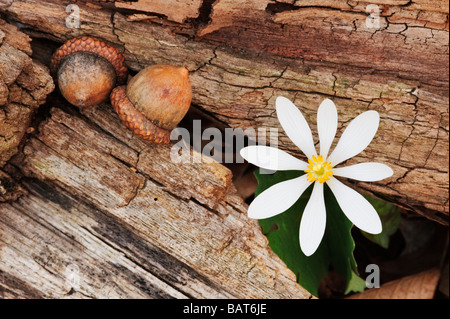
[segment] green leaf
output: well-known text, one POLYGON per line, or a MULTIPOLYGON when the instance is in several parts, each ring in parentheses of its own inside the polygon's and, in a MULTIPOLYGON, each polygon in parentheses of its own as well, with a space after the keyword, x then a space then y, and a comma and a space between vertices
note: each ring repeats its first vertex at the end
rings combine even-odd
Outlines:
POLYGON ((347 294, 351 292, 363 292, 366 287, 366 283, 364 279, 360 278, 357 274, 352 271, 350 279, 348 280, 346 289, 344 293, 345 294, 347 294))
POLYGON ((355 246, 351 231, 353 225, 343 212, 329 187, 325 183, 325 203, 327 210, 327 230, 325 237, 329 244, 329 253, 331 257, 331 264, 338 274, 347 280, 346 291, 348 291, 355 282, 357 278, 362 279, 358 277, 357 264, 354 258, 353 253, 355 246))
MULTIPOLYGON (((325 201, 327 212, 327 228, 323 239, 316 252, 307 258, 300 249, 299 240, 299 229, 301 217, 312 192, 312 187, 308 188, 302 195, 296 203, 283 213, 273 217, 258 221, 267 237, 271 248, 297 276, 298 282, 313 295, 318 296, 318 288, 322 279, 328 274, 331 266, 347 281, 346 291, 360 291, 362 279, 357 276, 356 262, 353 256, 353 252, 355 245, 351 233, 352 224, 343 213, 329 188, 325 185, 325 201)), ((256 170, 255 175, 258 181, 256 196, 268 188, 280 182, 301 176, 304 172, 296 171, 279 171, 274 174, 261 174, 256 170)))
MULTIPOLYGON (((286 264, 296 275, 299 283, 312 294, 318 296, 318 287, 322 278, 327 275, 329 268, 329 259, 327 254, 328 250, 325 241, 320 245, 317 252, 309 257, 303 254, 299 245, 299 227, 302 214, 312 191, 312 186, 306 190, 295 204, 289 209, 283 213, 267 219, 263 219, 259 221, 264 233, 268 238, 270 247, 286 264)), ((272 175, 255 173, 258 182, 258 186, 256 192, 256 196, 269 187, 283 181, 304 175, 298 171, 279 171, 272 175)))
POLYGON ((364 196, 374 207, 378 213, 380 217, 382 224, 383 228, 381 234, 370 234, 361 230, 361 233, 368 239, 386 249, 389 247, 389 241, 390 237, 397 231, 401 221, 401 213, 398 208, 394 205, 385 201, 369 196, 364 196))

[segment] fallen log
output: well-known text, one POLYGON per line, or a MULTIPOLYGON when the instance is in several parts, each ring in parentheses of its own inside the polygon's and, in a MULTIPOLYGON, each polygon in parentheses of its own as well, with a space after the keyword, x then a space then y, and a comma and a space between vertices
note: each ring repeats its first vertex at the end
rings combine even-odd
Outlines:
POLYGON ((443 1, 377 1, 379 12, 379 26, 373 28, 367 22, 367 1, 342 4, 327 2, 320 5, 302 1, 271 1, 261 0, 246 1, 244 7, 232 1, 206 1, 201 5, 197 2, 185 1, 186 11, 177 11, 176 16, 166 12, 162 5, 149 6, 149 1, 126 2, 89 2, 78 6, 79 28, 67 28, 66 21, 71 13, 67 13, 65 4, 48 0, 7 2, 0 7, 10 20, 20 22, 31 35, 60 41, 86 34, 100 37, 122 49, 131 68, 137 70, 154 63, 168 63, 186 66, 191 72, 194 105, 232 128, 279 128, 281 148, 302 156, 281 130, 274 111, 274 99, 280 95, 290 98, 300 107, 308 120, 313 124, 318 104, 326 97, 332 98, 338 106, 340 125, 338 136, 344 124, 356 115, 367 109, 375 109, 381 114, 381 124, 375 139, 363 153, 351 162, 372 160, 381 161, 393 167, 395 173, 391 179, 375 183, 356 183, 355 186, 443 224, 448 224, 448 8, 443 1))
POLYGON ((22 154, 15 157, 10 163, 25 175, 22 184, 29 194, 12 203, 0 205, 0 264, 2 297, 63 298, 67 297, 114 298, 310 298, 310 294, 297 284, 294 275, 270 249, 256 222, 246 217, 246 206, 231 184, 231 171, 214 161, 177 165, 170 161, 170 145, 155 147, 137 139, 121 122, 113 112, 110 105, 102 105, 85 111, 84 115, 64 111, 57 107, 50 109, 51 117, 41 124, 39 132, 26 143, 22 154))
MULTIPOLYGON (((46 67, 40 63, 35 61, 30 57, 32 53, 29 37, 13 26, 0 19, 0 169, 19 150, 19 146, 25 135, 31 132, 30 124, 39 106, 44 103, 47 96, 55 87, 46 67)), ((12 200, 23 194, 23 190, 7 173, 0 170, 0 202, 12 200)))
MULTIPOLYGON (((326 97, 333 99, 339 111, 339 136, 350 120, 367 109, 377 110, 381 116, 380 128, 372 144, 349 164, 359 161, 379 161, 391 166, 395 173, 391 179, 375 183, 354 183, 354 187, 392 202, 410 211, 448 226, 448 5, 438 2, 377 0, 379 25, 368 16, 366 1, 333 2, 252 0, 241 3, 225 0, 152 2, 148 1, 81 1, 67 10, 69 3, 49 0, 0 1, 0 16, 33 38, 60 43, 78 35, 92 35, 103 39, 123 51, 128 65, 133 72, 155 63, 183 65, 189 69, 193 92, 193 106, 225 127, 238 128, 279 128, 278 146, 297 156, 303 156, 284 134, 276 118, 274 100, 280 95, 290 98, 300 108, 314 131, 317 106, 326 97), (176 3, 177 9, 168 10, 163 3, 176 3)), ((170 161, 171 145, 154 147, 140 140, 123 126, 108 103, 80 111, 53 97, 47 104, 48 110, 34 133, 29 130, 30 117, 25 123, 13 151, 2 161, 7 163, 0 175, 3 184, 19 183, 21 197, 11 196, 0 207, 0 297, 93 298, 185 298, 311 298, 310 294, 295 282, 295 276, 270 249, 256 222, 246 218, 246 206, 235 190, 229 169, 191 150, 192 162, 180 164, 170 161), (23 149, 9 161, 22 142, 23 149)), ((32 99, 36 105, 52 90, 40 83, 41 97, 32 99)), ((42 70, 46 68, 30 58, 31 50, 23 58, 42 70)), ((29 79, 21 82, 27 93, 31 90, 29 79)), ((42 50, 41 61, 48 61, 50 52, 42 50)))

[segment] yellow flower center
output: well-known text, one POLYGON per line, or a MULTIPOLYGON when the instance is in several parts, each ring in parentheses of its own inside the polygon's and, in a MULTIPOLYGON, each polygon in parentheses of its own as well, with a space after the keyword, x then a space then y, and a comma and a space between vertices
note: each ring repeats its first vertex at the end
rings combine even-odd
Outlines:
POLYGON ((323 183, 328 180, 333 176, 332 167, 329 162, 323 162, 323 158, 322 154, 317 157, 313 154, 312 159, 308 159, 309 164, 305 173, 307 173, 307 180, 312 183, 317 180, 321 183, 323 183))

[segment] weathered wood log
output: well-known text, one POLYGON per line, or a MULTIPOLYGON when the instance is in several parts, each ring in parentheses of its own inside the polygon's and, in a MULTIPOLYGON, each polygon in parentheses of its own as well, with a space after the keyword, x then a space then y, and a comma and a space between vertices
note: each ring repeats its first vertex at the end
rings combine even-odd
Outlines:
MULTIPOLYGON (((337 103, 340 119, 339 135, 351 119, 366 109, 380 111, 381 125, 375 140, 355 161, 377 160, 388 164, 396 171, 392 179, 376 183, 357 183, 353 185, 444 224, 448 224, 448 5, 440 1, 348 1, 344 4, 333 1, 255 0, 240 2, 226 0, 180 1, 101 1, 77 2, 77 11, 66 12, 67 4, 54 0, 0 1, 0 16, 10 22, 18 22, 24 32, 36 38, 40 37, 62 42, 77 35, 93 35, 104 39, 122 50, 130 67, 136 71, 156 62, 186 66, 191 72, 194 106, 232 128, 280 128, 279 147, 301 157, 300 153, 284 134, 276 118, 274 102, 278 95, 289 97, 300 107, 310 123, 314 124, 317 107, 323 98, 330 97, 337 103), (365 9, 374 2, 380 10, 378 27, 372 27, 365 9), (66 21, 74 17, 80 20, 80 29, 66 21)), ((170 146, 152 147, 137 138, 122 125, 108 104, 79 112, 56 99, 47 118, 24 145, 24 150, 9 162, 8 171, 16 177, 22 175, 21 186, 29 193, 13 203, 0 204, 0 297, 117 297, 122 298, 171 297, 310 298, 310 294, 295 282, 295 277, 271 251, 256 222, 246 218, 246 206, 231 183, 232 173, 223 166, 192 151, 194 163, 176 164, 170 160, 170 146)), ((23 37, 9 37, 11 47, 23 37)), ((0 172, 0 180, 14 180, 0 172)), ((28 79, 22 85, 34 83, 28 79)))
MULTIPOLYGON (((30 58, 32 53, 30 43, 31 39, 16 27, 0 19, 0 169, 16 153, 24 136, 30 129, 30 123, 38 107, 45 102, 45 98, 54 88, 53 81, 46 67, 30 58)), ((13 179, 4 172, 0 170, 0 201, 13 200, 23 193, 23 189, 15 183, 13 179)))
POLYGON ((393 167, 395 174, 391 179, 375 183, 356 183, 355 186, 444 224, 448 223, 448 5, 442 1, 399 1, 385 0, 375 1, 380 12, 378 28, 368 24, 367 1, 341 2, 282 1, 254 0, 243 3, 224 0, 198 2, 180 1, 193 4, 183 12, 171 13, 159 5, 150 6, 148 0, 129 3, 116 1, 113 7, 110 2, 79 4, 80 28, 66 28, 66 5, 55 1, 7 1, 0 9, 9 19, 20 22, 31 35, 61 41, 82 34, 98 36, 116 45, 123 50, 129 66, 136 71, 153 63, 169 63, 189 67, 193 89, 193 104, 233 128, 261 128, 278 127, 281 134, 279 146, 297 155, 303 156, 284 134, 276 118, 274 106, 275 98, 280 94, 290 98, 300 107, 310 123, 314 123, 316 110, 322 98, 331 97, 338 106, 340 124, 339 135, 345 123, 366 109, 375 109, 381 114, 381 124, 375 139, 363 153, 351 162, 372 160, 381 161, 393 167), (140 10, 136 14, 129 9, 140 10), (152 12, 147 15, 141 11, 152 12))
POLYGON ((295 276, 267 246, 267 238, 260 232, 257 222, 246 217, 246 206, 233 187, 229 169, 207 158, 201 163, 173 164, 170 159, 171 145, 154 147, 138 139, 121 122, 109 104, 83 110, 84 116, 69 109, 52 108, 50 117, 40 125, 39 132, 26 143, 23 152, 12 159, 10 163, 25 175, 22 183, 29 193, 13 203, 0 205, 0 290, 5 298, 18 297, 49 298, 82 297, 109 298, 187 298, 308 298, 312 296, 296 283, 295 276))
MULTIPOLYGON (((0 205, 0 298, 235 298, 311 298, 310 294, 297 284, 295 276, 270 250, 256 223, 246 218, 246 206, 233 187, 230 170, 210 160, 189 165, 174 164, 170 160, 170 146, 155 148, 139 140, 122 124, 109 105, 86 110, 84 117, 66 105, 66 111, 56 108, 51 109, 49 116, 25 144, 23 152, 10 161, 6 168, 15 178, 0 170, 0 198, 9 202, 0 205)), ((31 59, 30 39, 11 25, 2 22, 0 30, 7 30, 1 49, 2 76, 9 79, 16 89, 7 86, 3 97, 7 107, 0 124, 16 134, 14 149, 3 158, 5 162, 16 152, 38 106, 53 88, 53 83, 46 68, 31 59), (13 101, 18 107, 29 108, 29 112, 11 112, 13 101), (12 47, 20 45, 20 40, 24 42, 26 54, 12 47)))

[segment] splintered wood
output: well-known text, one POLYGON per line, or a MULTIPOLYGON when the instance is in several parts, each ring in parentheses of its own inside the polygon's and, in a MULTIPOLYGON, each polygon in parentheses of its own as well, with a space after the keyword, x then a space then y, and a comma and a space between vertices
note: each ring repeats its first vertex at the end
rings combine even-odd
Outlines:
POLYGON ((61 298, 65 297, 112 298, 187 298, 309 298, 310 294, 296 283, 294 274, 272 253, 256 222, 246 217, 246 207, 232 185, 230 172, 225 167, 211 161, 173 165, 170 160, 170 145, 153 147, 139 140, 123 126, 108 104, 86 110, 87 119, 53 107, 50 119, 40 125, 39 133, 26 144, 22 155, 12 161, 28 177, 24 183, 30 194, 13 203, 0 205, 0 264, 1 274, 0 287, 4 297, 61 298))
POLYGON ((164 15, 170 20, 181 23, 190 18, 197 18, 200 14, 199 10, 204 0, 188 0, 184 1, 174 0, 139 0, 135 2, 128 2, 116 1, 115 3, 116 7, 129 9, 141 11, 146 11, 159 14, 164 15))
MULTIPOLYGON (((320 102, 327 97, 332 98, 338 108, 340 124, 338 137, 349 120, 368 109, 378 110, 381 117, 380 127, 374 140, 367 149, 349 163, 374 161, 386 163, 394 169, 394 177, 373 183, 356 182, 354 186, 444 224, 448 224, 448 103, 448 5, 443 1, 416 1, 412 4, 395 1, 376 1, 379 11, 379 28, 366 23, 368 1, 340 4, 333 1, 316 2, 251 0, 244 3, 225 0, 207 1, 199 10, 210 14, 209 19, 187 19, 183 24, 166 20, 159 6, 146 7, 143 0, 129 4, 149 13, 162 15, 158 20, 130 21, 117 10, 124 2, 115 2, 115 9, 105 5, 101 10, 79 4, 80 29, 67 29, 65 6, 56 1, 16 1, 0 6, 0 10, 15 20, 32 27, 34 34, 62 41, 80 34, 97 36, 117 45, 124 53, 128 64, 134 71, 158 62, 186 66, 191 72, 193 91, 193 104, 233 128, 279 128, 279 147, 302 157, 301 153, 285 135, 276 118, 275 99, 280 95, 288 97, 300 108, 315 132, 315 115, 320 102)), ((188 0, 179 2, 192 9, 199 6, 188 0)))
MULTIPOLYGON (((388 200, 410 211, 448 226, 448 189, 449 115, 448 2, 441 0, 305 1, 269 0, 77 1, 75 11, 66 11, 68 4, 55 0, 13 1, 0 0, 0 13, 9 23, 0 20, 0 138, 0 195, 20 186, 22 197, 10 196, 0 206, 0 298, 312 298, 296 281, 295 276, 271 250, 257 222, 247 218, 247 207, 237 193, 229 169, 211 160, 175 163, 170 160, 171 145, 154 147, 140 140, 121 123, 108 103, 79 111, 67 105, 55 95, 49 101, 35 133, 28 129, 33 115, 54 87, 46 67, 31 58, 30 37, 51 43, 62 42, 80 35, 97 36, 122 51, 131 70, 136 71, 156 63, 188 67, 193 91, 192 107, 230 128, 279 129, 278 147, 303 159, 302 154, 284 133, 276 117, 275 100, 278 95, 288 97, 301 109, 316 136, 316 112, 322 100, 330 97, 337 106, 339 117, 338 138, 351 119, 369 109, 378 111, 381 118, 380 127, 372 143, 348 164, 371 161, 386 163, 395 170, 393 178, 373 183, 355 182, 352 187, 388 200), (80 21, 79 28, 67 23, 70 14, 80 21)), ((192 158, 199 159, 201 155, 191 150, 192 158)))
MULTIPOLYGON (((30 44, 31 38, 18 30, 18 28, 0 19, 0 169, 18 151, 19 145, 26 133, 30 131, 30 123, 38 107, 45 102, 45 97, 53 90, 54 85, 47 68, 31 59, 32 50, 30 44)), ((24 192, 6 172, 0 171, 0 202, 14 199, 24 192)))

